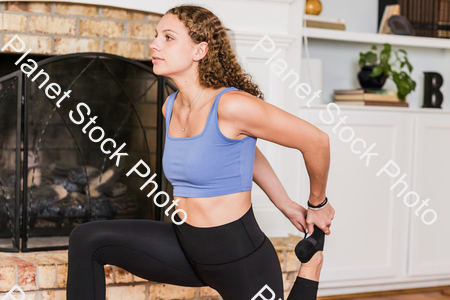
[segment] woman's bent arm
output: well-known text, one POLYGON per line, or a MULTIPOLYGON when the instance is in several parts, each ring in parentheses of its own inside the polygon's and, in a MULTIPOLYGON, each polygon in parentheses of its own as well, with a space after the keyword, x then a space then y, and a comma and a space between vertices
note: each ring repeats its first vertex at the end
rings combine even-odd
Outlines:
MULTIPOLYGON (((243 91, 231 91, 221 96, 225 99, 218 104, 222 115, 230 119, 238 131, 247 135, 273 142, 286 147, 297 149, 302 153, 309 176, 310 180, 310 195, 309 200, 312 205, 318 205, 324 200, 330 161, 330 153, 329 138, 327 134, 312 124, 307 122, 302 119, 256 97, 243 91)), ((313 224, 315 224, 326 233, 334 216, 334 210, 329 203, 327 206, 320 210, 308 212, 308 231, 313 232, 313 224)))
POLYGON ((266 194, 274 204, 293 224, 296 228, 302 232, 307 228, 305 219, 306 215, 306 209, 301 206, 290 199, 286 191, 266 158, 257 146, 255 152, 253 175, 253 180, 266 194))
POLYGON ((260 148, 256 147, 255 152, 254 164, 253 173, 253 180, 266 194, 269 198, 280 211, 285 211, 291 201, 286 191, 282 185, 267 159, 259 149, 260 148))

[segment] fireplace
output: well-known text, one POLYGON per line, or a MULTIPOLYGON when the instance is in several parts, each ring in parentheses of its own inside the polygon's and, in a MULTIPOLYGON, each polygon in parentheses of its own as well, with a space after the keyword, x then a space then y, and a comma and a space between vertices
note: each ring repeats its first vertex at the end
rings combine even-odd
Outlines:
POLYGON ((163 175, 161 162, 165 129, 161 108, 167 96, 175 91, 176 87, 170 79, 153 73, 150 61, 139 61, 112 54, 96 52, 85 52, 49 57, 33 55, 26 56, 38 62, 38 69, 28 78, 15 62, 23 54, 2 54, 0 86, 0 185, 0 251, 16 252, 58 250, 67 249, 70 232, 76 225, 91 221, 117 219, 149 219, 162 220, 164 214, 140 188, 147 180, 132 173, 129 177, 125 175, 138 161, 143 160, 157 176, 158 190, 165 190, 170 196, 173 189, 163 175), (58 98, 51 99, 45 94, 44 75, 32 80, 41 69, 48 73, 51 82, 57 83, 63 91, 71 90, 70 96, 56 106, 58 98), (128 155, 113 155, 117 150, 128 155))

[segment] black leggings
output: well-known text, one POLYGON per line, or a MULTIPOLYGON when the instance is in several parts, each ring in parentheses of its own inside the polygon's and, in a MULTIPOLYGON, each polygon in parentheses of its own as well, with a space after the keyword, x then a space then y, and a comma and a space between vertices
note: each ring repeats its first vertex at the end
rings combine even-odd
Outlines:
MULTIPOLYGON (((118 266, 137 276, 152 281, 182 286, 195 287, 209 286, 217 290, 224 300, 251 300, 259 291, 264 290, 255 300, 272 299, 284 299, 283 290, 282 273, 277 254, 271 242, 260 229, 251 208, 246 214, 236 221, 223 225, 205 228, 195 227, 188 224, 176 225, 171 223, 151 220, 127 219, 92 221, 77 226, 72 230, 69 241, 67 289, 67 300, 104 300, 106 292, 104 265, 108 264, 118 266)), ((318 282, 298 277, 287 300, 316 300, 318 282)), ((176 216, 177 221, 181 220, 176 216)))

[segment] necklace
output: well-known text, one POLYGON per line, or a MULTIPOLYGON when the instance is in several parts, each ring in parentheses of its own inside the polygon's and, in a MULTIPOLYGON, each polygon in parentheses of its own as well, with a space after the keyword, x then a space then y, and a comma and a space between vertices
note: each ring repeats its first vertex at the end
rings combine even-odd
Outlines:
MULTIPOLYGON (((194 101, 196 101, 194 105, 195 107, 195 105, 198 101, 200 94, 203 92, 204 88, 202 88, 202 89, 196 97, 194 101)), ((188 105, 184 104, 182 96, 180 94, 181 99, 180 106, 180 111, 181 113, 181 104, 185 105, 185 106, 189 107, 192 105, 190 104, 188 105)), ((179 117, 180 123, 182 127, 182 131, 185 131, 185 129, 181 121, 180 112, 178 115, 179 117)), ((187 113, 186 119, 187 121, 190 111, 189 109, 188 115, 187 113)))

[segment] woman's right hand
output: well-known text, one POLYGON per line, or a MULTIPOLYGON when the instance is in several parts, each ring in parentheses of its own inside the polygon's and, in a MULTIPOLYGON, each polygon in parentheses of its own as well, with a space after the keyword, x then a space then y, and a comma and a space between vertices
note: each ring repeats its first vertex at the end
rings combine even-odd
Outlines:
POLYGON ((328 204, 322 209, 318 210, 312 210, 308 208, 306 214, 306 222, 308 229, 308 234, 311 235, 314 230, 314 224, 319 228, 327 235, 331 234, 330 228, 335 212, 334 208, 332 207, 330 203, 326 203, 328 204))

